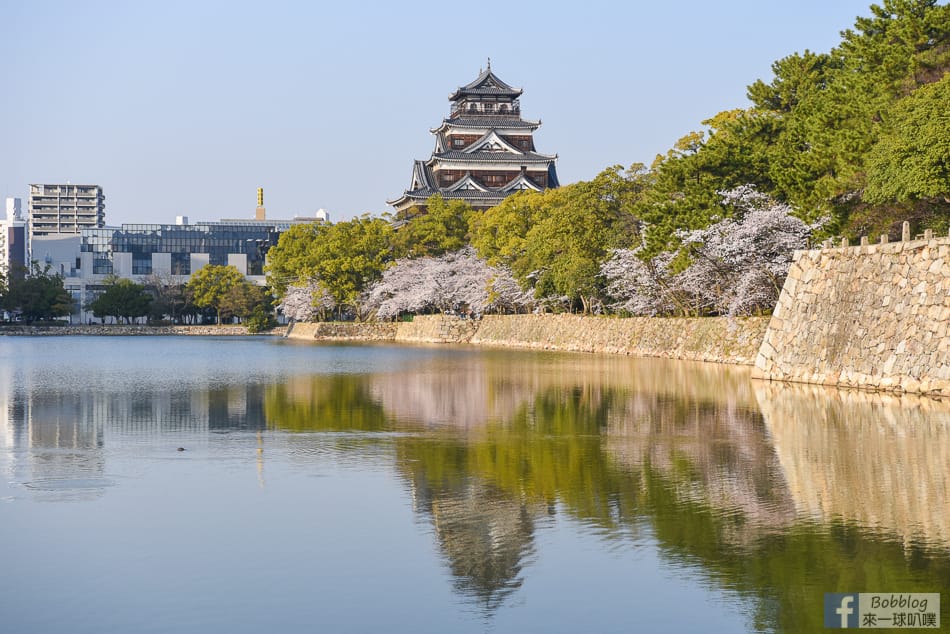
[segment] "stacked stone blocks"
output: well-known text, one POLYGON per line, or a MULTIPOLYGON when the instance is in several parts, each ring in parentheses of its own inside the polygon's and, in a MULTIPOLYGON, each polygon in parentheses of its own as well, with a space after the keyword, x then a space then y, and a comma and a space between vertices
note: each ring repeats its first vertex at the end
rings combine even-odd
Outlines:
POLYGON ((911 240, 906 222, 901 242, 869 244, 865 237, 857 247, 828 248, 797 252, 755 363, 754 376, 777 380, 950 395, 950 340, 947 336, 950 319, 950 237, 934 238, 929 231, 920 239, 911 240))

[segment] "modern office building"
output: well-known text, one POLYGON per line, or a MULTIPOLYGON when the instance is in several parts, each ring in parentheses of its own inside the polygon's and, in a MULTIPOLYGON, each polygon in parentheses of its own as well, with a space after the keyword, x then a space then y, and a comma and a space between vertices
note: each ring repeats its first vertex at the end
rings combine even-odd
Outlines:
POLYGON ((30 184, 29 206, 30 242, 34 237, 55 234, 79 234, 83 229, 102 227, 105 223, 105 198, 101 187, 97 185, 76 185, 68 184, 30 184))
POLYGON ((263 284, 263 268, 267 251, 277 244, 280 234, 292 225, 291 221, 264 221, 235 220, 231 221, 168 224, 124 224, 119 227, 108 227, 84 230, 81 236, 79 269, 83 278, 91 282, 113 275, 135 279, 152 275, 181 277, 186 279, 204 265, 233 265, 251 281, 263 284))
POLYGON ((521 119, 520 98, 523 91, 507 84, 494 74, 490 64, 474 81, 458 89, 448 97, 452 104, 449 115, 438 127, 429 131, 436 137, 435 148, 429 160, 415 160, 409 189, 388 203, 399 213, 413 207, 424 207, 427 199, 435 193, 448 200, 463 200, 476 208, 484 209, 498 204, 508 196, 522 190, 538 191, 559 186, 555 164, 558 156, 537 153, 532 135, 542 122, 521 119))
MULTIPOLYGON (((116 227, 103 226, 101 212, 96 219, 86 218, 90 226, 81 225, 75 234, 60 224, 61 231, 52 231, 51 221, 45 223, 46 227, 33 233, 30 246, 32 259, 63 277, 65 288, 73 298, 75 308, 70 320, 75 323, 87 323, 94 318, 85 308, 105 287, 104 282, 111 276, 131 279, 139 283, 185 284, 204 265, 233 265, 253 284, 265 286, 264 266, 268 250, 277 244, 281 234, 293 225, 323 221, 327 214, 318 212, 314 217, 296 217, 291 220, 237 219, 189 224, 187 216, 177 215, 175 224, 126 224, 116 227)), ((90 186, 31 185, 31 189, 48 209, 56 187, 79 187, 75 200, 101 200, 101 188, 90 186)), ((258 207, 263 208, 262 191, 258 192, 258 207)), ((74 208, 89 207, 76 202, 74 208)), ((257 216, 266 215, 259 210, 257 216)))
POLYGON ((21 198, 7 198, 5 202, 5 214, 0 220, 0 275, 7 278, 11 271, 24 266, 28 263, 27 236, 27 224, 22 215, 21 198))
POLYGON ((206 265, 230 265, 235 267, 252 283, 263 286, 267 283, 263 271, 268 250, 276 245, 281 234, 293 224, 315 222, 315 217, 290 220, 227 220, 189 224, 183 215, 176 224, 124 224, 119 227, 106 227, 83 230, 80 236, 56 236, 75 239, 75 243, 69 244, 53 236, 36 237, 35 246, 49 249, 50 256, 40 256, 57 272, 63 274, 65 287, 72 296, 76 307, 71 321, 81 323, 88 323, 94 316, 84 309, 105 287, 104 282, 110 276, 126 278, 142 283, 184 284, 190 280, 190 276, 206 265))

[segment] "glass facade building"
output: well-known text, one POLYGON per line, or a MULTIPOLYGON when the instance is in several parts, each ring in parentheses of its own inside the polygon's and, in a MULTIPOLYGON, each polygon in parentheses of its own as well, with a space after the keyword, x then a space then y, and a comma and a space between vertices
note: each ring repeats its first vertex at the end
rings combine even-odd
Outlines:
POLYGON ((247 276, 262 276, 267 251, 277 244, 280 235, 292 223, 279 221, 235 222, 225 221, 178 225, 158 224, 124 224, 118 228, 83 229, 80 249, 83 269, 92 268, 82 272, 83 277, 104 275, 135 276, 161 275, 188 276, 205 264, 220 265, 235 265, 247 276))

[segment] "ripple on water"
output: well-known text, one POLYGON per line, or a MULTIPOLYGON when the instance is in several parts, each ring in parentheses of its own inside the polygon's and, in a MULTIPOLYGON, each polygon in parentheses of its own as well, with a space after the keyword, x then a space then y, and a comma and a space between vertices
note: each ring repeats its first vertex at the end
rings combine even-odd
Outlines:
POLYGON ((105 478, 45 478, 22 483, 25 488, 35 493, 38 500, 51 501, 84 501, 100 497, 107 489, 116 485, 115 481, 105 478))
POLYGON ((115 486, 115 482, 105 478, 46 478, 23 483, 25 487, 35 490, 48 491, 83 490, 98 489, 115 486))

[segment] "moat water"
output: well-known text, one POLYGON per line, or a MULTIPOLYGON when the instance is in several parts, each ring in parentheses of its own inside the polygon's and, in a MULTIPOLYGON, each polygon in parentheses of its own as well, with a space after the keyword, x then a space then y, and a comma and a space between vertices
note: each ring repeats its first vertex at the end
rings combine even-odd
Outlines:
POLYGON ((950 629, 950 405, 941 401, 753 381, 746 368, 648 359, 442 347, 317 345, 270 338, 134 337, 0 337, 0 632, 149 632, 821 632, 824 592, 942 592, 941 624, 950 629))

